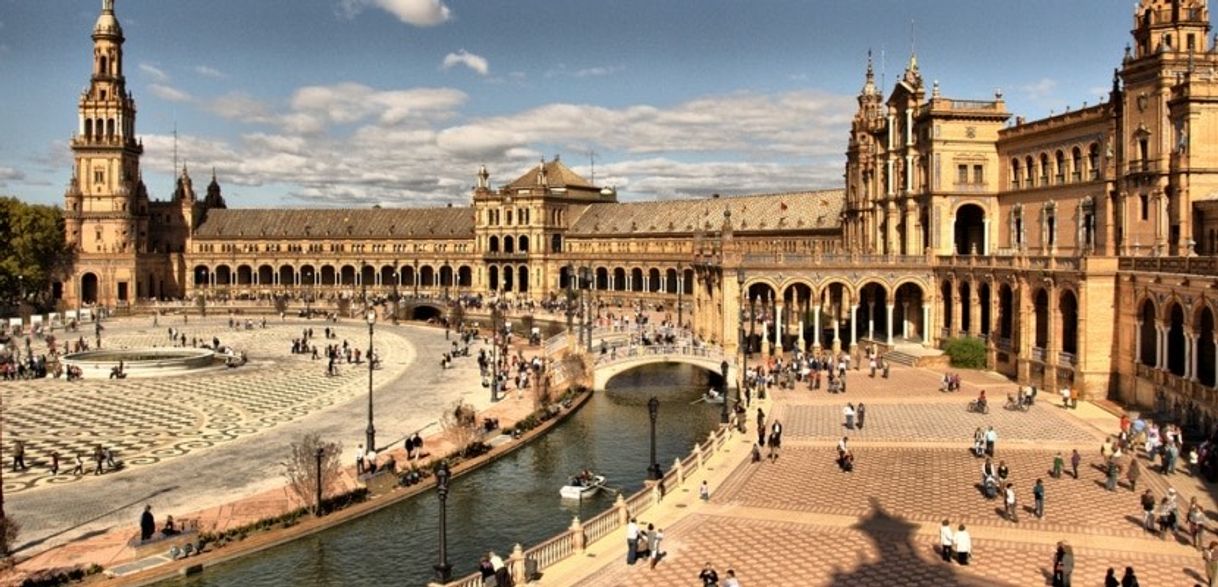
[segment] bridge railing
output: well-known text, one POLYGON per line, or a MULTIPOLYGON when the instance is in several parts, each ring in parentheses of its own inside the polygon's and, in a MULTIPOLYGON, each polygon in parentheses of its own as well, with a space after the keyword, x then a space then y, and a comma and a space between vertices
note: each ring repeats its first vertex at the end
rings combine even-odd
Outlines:
MULTIPOLYGON (((710 433, 705 442, 695 444, 691 454, 684 459, 677 458, 673 466, 665 475, 662 484, 650 483, 630 496, 619 495, 613 506, 583 523, 576 517, 570 527, 529 549, 517 544, 506 562, 515 584, 524 584, 534 577, 526 577, 526 561, 533 560, 535 571, 539 573, 569 558, 582 555, 589 545, 602 539, 609 539, 633 517, 638 516, 663 500, 665 495, 674 492, 706 465, 709 458, 725 450, 730 429, 726 426, 710 433)), ((473 573, 447 584, 443 587, 473 587, 481 584, 480 573, 473 573)))
POLYGON ((725 357, 721 347, 702 345, 697 343, 691 339, 677 340, 674 344, 658 344, 638 346, 632 346, 625 349, 616 348, 614 353, 603 353, 598 356, 595 364, 596 368, 629 361, 642 357, 659 356, 685 356, 721 360, 725 357))

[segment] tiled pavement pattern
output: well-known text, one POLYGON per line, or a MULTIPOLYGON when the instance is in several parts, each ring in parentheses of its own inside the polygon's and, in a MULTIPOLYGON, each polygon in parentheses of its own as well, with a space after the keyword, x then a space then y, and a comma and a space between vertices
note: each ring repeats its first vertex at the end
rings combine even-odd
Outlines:
MULTIPOLYGON (((666 530, 662 548, 668 554, 653 570, 642 564, 627 566, 622 560, 596 562, 604 567, 579 584, 586 587, 698 585, 697 576, 705 562, 710 562, 724 579, 726 568, 734 568, 742 585, 749 587, 773 587, 822 585, 847 587, 948 586, 1030 587, 1048 584, 1054 547, 994 540, 974 540, 974 559, 968 567, 942 562, 935 550, 936 537, 913 533, 909 525, 882 512, 870 512, 852 528, 741 519, 736 517, 692 515, 666 530)), ((1197 580, 1198 556, 1147 555, 1131 552, 1075 548, 1074 585, 1101 585, 1107 567, 1115 567, 1120 574, 1126 566, 1134 566, 1142 586, 1192 585, 1197 580)))
MULTIPOLYGON (((1004 460, 1010 469, 1020 508, 1018 524, 1008 522, 1000 514, 1001 500, 986 500, 979 489, 981 461, 963 449, 855 447, 856 467, 853 473, 842 473, 836 464, 836 449, 829 447, 785 447, 778 463, 744 464, 717 494, 717 501, 753 507, 857 516, 865 516, 876 499, 889 513, 911 520, 934 522, 946 517, 972 525, 1016 525, 1021 529, 1060 533, 1082 533, 1141 538, 1139 494, 1130 491, 1122 480, 1119 491, 1109 493, 1103 486, 1104 475, 1088 461, 1099 459, 1094 450, 1085 451, 1078 481, 1069 476, 1069 464, 1061 480, 1047 475, 1054 453, 1034 450, 999 450, 994 461, 1004 460), (1046 491, 1046 516, 1042 522, 1024 508, 1032 508, 1032 486, 1037 478, 1043 479, 1046 491)), ((1146 474, 1144 482, 1157 475, 1146 474)))
MULTIPOLYGON (((27 471, 14 473, 9 468, 4 475, 4 491, 11 494, 35 487, 75 482, 73 454, 80 452, 89 478, 93 472, 92 451, 97 443, 115 450, 116 458, 131 466, 148 465, 248 435, 309 414, 367 392, 367 363, 342 366, 337 377, 324 376, 325 361, 290 353, 291 338, 300 336, 302 327, 313 326, 319 348, 328 342, 320 336, 326 325, 320 322, 283 324, 269 323, 267 329, 228 330, 226 317, 177 326, 187 334, 208 341, 215 335, 225 344, 247 352, 251 363, 237 370, 218 370, 152 379, 62 381, 44 380, 0 383, 0 393, 4 406, 4 443, 0 450, 5 467, 11 466, 12 440, 25 441, 27 471), (60 473, 52 476, 48 468, 52 451, 60 453, 60 473)), ((103 336, 103 348, 143 348, 168 345, 167 325, 140 327, 131 322, 109 322, 103 336)), ((414 348, 397 334, 381 329, 374 340, 384 358, 384 367, 374 373, 377 388, 397 378, 413 358, 414 348)), ((341 343, 344 338, 361 350, 367 346, 367 330, 357 323, 339 324, 335 327, 340 338, 328 341, 341 343)))
POLYGON ((1098 447, 1103 437, 1093 430, 1082 428, 1066 419, 1059 407, 1038 403, 1027 412, 1004 410, 999 406, 985 415, 968 412, 966 408, 968 400, 945 403, 917 403, 867 402, 865 425, 862 430, 845 428, 842 408, 853 399, 837 395, 831 405, 786 405, 782 414, 785 439, 838 439, 843 435, 859 440, 945 442, 958 444, 964 447, 970 446, 976 427, 993 426, 998 435, 999 447, 1005 442, 1075 442, 1088 448, 1098 447))

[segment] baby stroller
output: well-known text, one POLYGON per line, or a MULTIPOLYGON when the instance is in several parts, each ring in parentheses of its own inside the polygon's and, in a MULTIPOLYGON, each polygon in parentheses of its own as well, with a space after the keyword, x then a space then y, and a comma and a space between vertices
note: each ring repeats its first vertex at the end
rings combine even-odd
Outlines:
POLYGON ((994 499, 997 497, 998 489, 998 485, 996 479, 992 476, 986 476, 983 481, 983 489, 986 499, 994 499))

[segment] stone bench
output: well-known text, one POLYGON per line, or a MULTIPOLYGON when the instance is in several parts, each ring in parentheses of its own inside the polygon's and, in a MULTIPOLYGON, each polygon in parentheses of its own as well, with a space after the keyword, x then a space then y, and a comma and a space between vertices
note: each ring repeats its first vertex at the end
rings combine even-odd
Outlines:
POLYGON ((128 544, 134 547, 136 558, 142 558, 154 555, 168 555, 170 549, 176 546, 181 550, 188 543, 196 543, 199 535, 199 519, 188 519, 176 520, 180 532, 167 536, 159 531, 154 534, 152 538, 146 541, 141 541, 138 532, 128 544))

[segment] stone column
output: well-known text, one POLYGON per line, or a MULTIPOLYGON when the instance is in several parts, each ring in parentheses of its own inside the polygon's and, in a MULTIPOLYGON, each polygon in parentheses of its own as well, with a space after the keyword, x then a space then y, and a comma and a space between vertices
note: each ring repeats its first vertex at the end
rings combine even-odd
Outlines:
POLYGON ((1185 371, 1184 375, 1185 379, 1192 381, 1197 381, 1197 342, 1199 338, 1198 334, 1186 331, 1185 336, 1185 371))
POLYGON ((775 308, 775 334, 776 340, 775 342, 777 351, 780 355, 785 349, 783 317, 783 304, 777 304, 775 308))
POLYGON ((1140 364, 1142 351, 1142 343, 1141 339, 1142 337, 1141 332, 1143 323, 1140 319, 1135 322, 1136 326, 1135 344, 1134 365, 1140 364))
POLYGON ((874 332, 874 301, 868 301, 868 339, 874 340, 875 335, 874 332))
POLYGON ((931 348, 933 344, 931 338, 928 334, 930 327, 930 307, 924 303, 922 308, 923 314, 923 322, 921 336, 923 342, 922 343, 924 347, 931 348))
POLYGON ((840 306, 832 318, 833 336, 833 343, 832 347, 835 353, 840 351, 842 347, 840 332, 840 319, 838 315, 840 312, 840 306))
POLYGON ((1162 370, 1166 368, 1167 327, 1161 323, 1157 323, 1156 327, 1157 331, 1157 343, 1156 364, 1156 368, 1162 370))
POLYGON ((820 335, 820 322, 821 306, 816 304, 813 308, 813 349, 817 349, 821 348, 820 335))
POLYGON ((857 319, 858 304, 852 304, 850 310, 850 326, 849 328, 851 336, 850 342, 853 346, 856 342, 858 330, 857 319))
POLYGON ((887 331, 886 344, 890 346, 893 344, 893 317, 895 306, 892 302, 887 305, 887 331))
POLYGON ((910 305, 908 301, 902 303, 903 311, 901 337, 908 340, 909 334, 909 324, 910 320, 909 315, 910 305))

